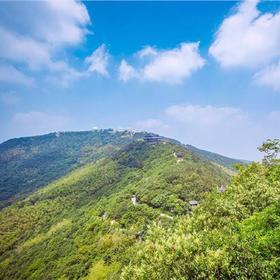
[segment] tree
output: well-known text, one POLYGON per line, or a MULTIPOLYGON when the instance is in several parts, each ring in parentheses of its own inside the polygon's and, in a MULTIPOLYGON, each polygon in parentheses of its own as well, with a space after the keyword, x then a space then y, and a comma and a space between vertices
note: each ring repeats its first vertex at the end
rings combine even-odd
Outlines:
POLYGON ((280 141, 279 139, 275 139, 273 140, 269 139, 265 142, 264 142, 262 146, 258 147, 258 150, 265 153, 263 160, 263 164, 267 167, 270 168, 276 165, 280 164, 280 158, 279 160, 280 150, 280 141))

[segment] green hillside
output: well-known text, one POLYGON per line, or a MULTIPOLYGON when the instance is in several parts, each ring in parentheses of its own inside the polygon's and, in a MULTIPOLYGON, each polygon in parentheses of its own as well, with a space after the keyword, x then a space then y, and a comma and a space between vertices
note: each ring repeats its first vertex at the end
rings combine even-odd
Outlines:
POLYGON ((27 198, 9 207, 4 208, 0 213, 1 234, 0 239, 0 279, 119 279, 122 268, 130 262, 134 253, 134 246, 146 239, 147 230, 156 222, 160 222, 163 227, 172 228, 177 222, 180 216, 189 214, 191 210, 189 200, 198 200, 201 204, 207 193, 219 186, 228 185, 229 177, 222 169, 193 153, 181 145, 173 143, 165 143, 147 144, 142 141, 138 141, 126 146, 112 155, 81 167, 64 177, 35 192, 27 198), (133 199, 137 200, 134 205, 133 199))
POLYGON ((223 156, 219 154, 199 149, 191 145, 186 145, 187 148, 196 153, 202 157, 207 159, 220 165, 227 168, 227 169, 235 171, 235 170, 233 167, 234 164, 249 164, 252 162, 245 160, 234 159, 227 157, 223 156))
MULTIPOLYGON (((0 144, 0 209, 8 205, 25 197, 33 191, 68 173, 74 169, 109 155, 128 144, 142 138, 149 133, 131 130, 121 130, 115 131, 111 129, 103 129, 83 132, 66 132, 52 133, 40 136, 12 139, 0 144)), ((224 167, 231 169, 233 163, 240 163, 240 161, 233 160, 222 156, 197 149, 192 146, 186 146, 191 150, 203 157, 224 167)), ((179 144, 176 140, 164 138, 167 140, 179 144)))
POLYGON ((144 133, 129 131, 114 131, 110 129, 104 130, 97 130, 81 132, 66 132, 52 133, 40 136, 12 139, 0 144, 0 208, 12 202, 25 196, 32 191, 66 174, 72 170, 87 163, 101 158, 138 139, 143 137, 144 133))

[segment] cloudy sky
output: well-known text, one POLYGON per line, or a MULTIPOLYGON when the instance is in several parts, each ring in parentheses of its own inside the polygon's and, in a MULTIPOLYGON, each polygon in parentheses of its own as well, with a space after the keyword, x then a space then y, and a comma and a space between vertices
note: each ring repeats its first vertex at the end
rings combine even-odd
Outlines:
POLYGON ((256 149, 266 138, 279 138, 280 121, 280 2, 261 2, 254 0, 239 2, 220 1, 216 2, 80 2, 72 0, 58 1, 0 2, 0 142, 15 137, 34 135, 60 130, 88 130, 93 127, 108 128, 134 128, 155 132, 201 148, 237 158, 258 160, 261 156, 256 149))

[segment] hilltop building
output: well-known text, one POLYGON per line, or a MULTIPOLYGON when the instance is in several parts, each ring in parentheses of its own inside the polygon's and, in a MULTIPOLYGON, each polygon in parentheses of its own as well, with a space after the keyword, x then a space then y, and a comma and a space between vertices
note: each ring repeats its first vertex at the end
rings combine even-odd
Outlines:
POLYGON ((144 136, 143 140, 148 143, 150 143, 163 142, 164 140, 164 138, 160 136, 156 135, 148 135, 144 136))

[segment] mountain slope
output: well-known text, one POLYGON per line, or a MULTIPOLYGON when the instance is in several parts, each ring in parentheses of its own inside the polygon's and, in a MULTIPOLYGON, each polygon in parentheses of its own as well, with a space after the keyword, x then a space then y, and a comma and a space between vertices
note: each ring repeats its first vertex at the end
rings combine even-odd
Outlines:
POLYGON ((191 145, 186 145, 187 148, 204 158, 208 159, 209 161, 214 162, 222 166, 227 168, 227 169, 235 171, 235 170, 233 167, 234 164, 239 164, 241 163, 246 164, 250 164, 250 161, 244 160, 234 159, 220 155, 220 154, 215 153, 199 149, 191 145))
MULTIPOLYGON (((121 130, 115 131, 111 129, 98 130, 81 132, 66 132, 52 133, 40 136, 12 139, 0 144, 0 209, 8 205, 25 197, 30 193, 38 188, 43 186, 54 180, 83 165, 109 155, 128 144, 142 138, 149 133, 140 131, 128 130, 121 130)), ((189 149, 211 161, 218 163, 227 168, 231 168, 232 163, 236 163, 240 162, 222 156, 197 149, 192 146, 187 146, 189 149)), ((179 144, 176 140, 164 138, 168 141, 179 144)))
POLYGON ((8 204, 12 201, 23 197, 28 193, 66 174, 72 170, 89 162, 99 159, 136 140, 143 137, 146 133, 130 131, 115 131, 109 129, 105 130, 99 130, 80 132, 66 132, 52 133, 40 136, 12 139, 0 144, 0 208, 8 204))
POLYGON ((176 221, 177 217, 190 211, 189 200, 203 200, 207 192, 211 191, 215 187, 229 183, 229 176, 215 165, 193 153, 181 145, 173 143, 166 143, 146 144, 142 140, 128 145, 112 155, 80 168, 60 179, 37 191, 24 200, 3 209, 0 213, 1 234, 0 239, 0 279, 105 279, 96 277, 104 274, 104 269, 111 279, 119 279, 119 274, 122 267, 129 262, 129 253, 134 244, 145 237, 148 226, 154 221, 160 221, 164 225, 171 225, 176 221), (176 158, 176 154, 181 154, 180 158, 176 158), (132 203, 133 197, 137 203, 132 203))

